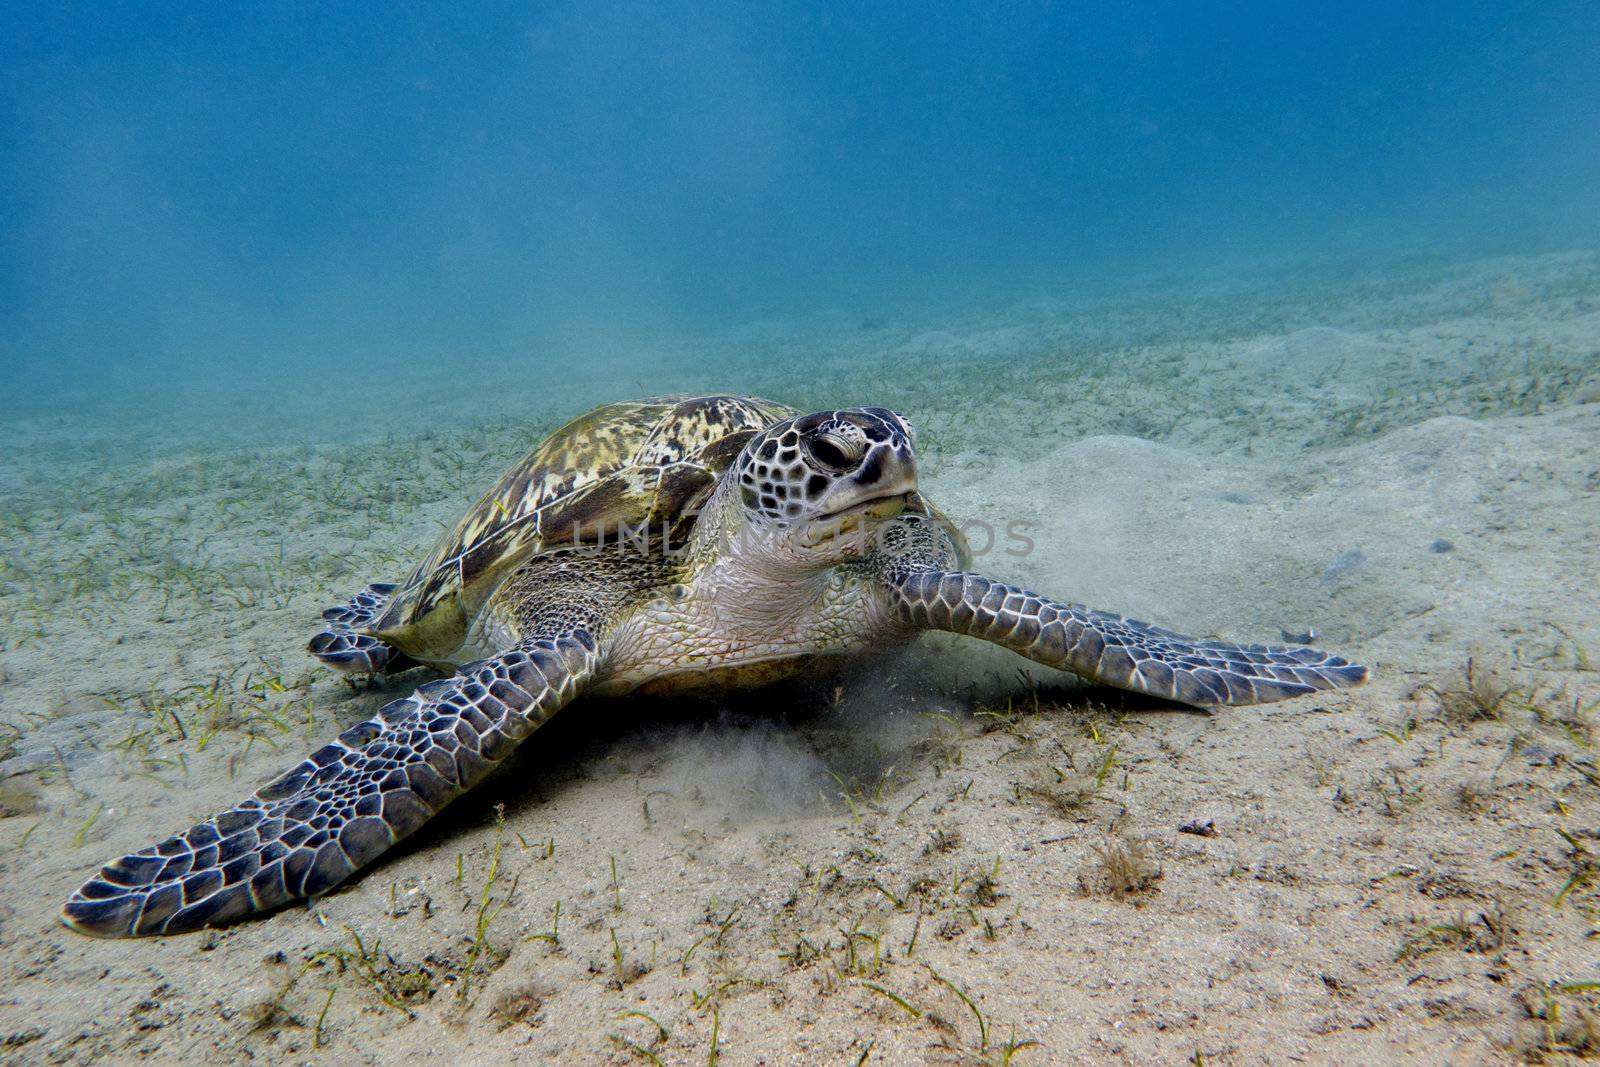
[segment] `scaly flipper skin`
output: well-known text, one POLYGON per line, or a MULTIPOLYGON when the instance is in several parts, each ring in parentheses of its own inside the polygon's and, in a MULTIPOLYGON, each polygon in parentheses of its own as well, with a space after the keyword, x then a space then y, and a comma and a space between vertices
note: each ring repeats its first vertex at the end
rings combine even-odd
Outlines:
POLYGON ((905 622, 920 628, 944 630, 988 640, 1042 664, 1104 684, 1195 706, 1262 704, 1314 692, 1362 685, 1368 670, 1339 657, 1304 647, 1235 644, 1216 640, 1197 640, 1126 617, 1059 602, 977 574, 929 569, 903 572, 890 579, 891 603, 905 622))
POLYGON ((585 629, 526 641, 498 656, 464 666, 454 677, 423 684, 414 695, 386 704, 374 719, 355 726, 240 804, 165 841, 109 863, 70 898, 61 912, 64 923, 85 934, 114 937, 172 934, 226 923, 294 900, 323 894, 395 844, 488 774, 523 739, 574 697, 593 674, 599 659, 596 642, 585 629))
POLYGON ((348 673, 395 673, 417 666, 416 662, 394 647, 375 637, 360 632, 384 611, 397 586, 389 583, 372 583, 354 596, 347 604, 324 610, 322 615, 327 624, 308 641, 307 651, 326 665, 348 673))

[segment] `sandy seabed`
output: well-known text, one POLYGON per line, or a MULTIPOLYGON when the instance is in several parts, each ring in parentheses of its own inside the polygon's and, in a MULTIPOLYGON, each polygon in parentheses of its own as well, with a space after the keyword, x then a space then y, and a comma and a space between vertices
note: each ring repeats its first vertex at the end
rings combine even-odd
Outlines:
POLYGON ((750 328, 691 351, 651 353, 656 372, 560 381, 505 371, 485 398, 446 372, 368 396, 369 424, 338 438, 307 430, 350 397, 217 396, 196 401, 182 420, 136 396, 25 407, 0 437, 0 1055, 9 1064, 89 1061, 383 1063, 447 1054, 459 1063, 1434 1063, 1558 1061, 1600 1053, 1600 781, 1592 722, 1600 712, 1600 258, 1576 253, 1437 266, 1336 282, 1256 282, 1087 302, 1047 296, 926 324, 850 317, 750 328), (58 904, 99 864, 216 812, 421 679, 417 673, 354 688, 299 652, 319 612, 371 580, 399 579, 440 528, 538 435, 590 403, 642 391, 749 391, 805 407, 877 402, 905 410, 921 428, 924 488, 958 519, 1027 528, 1033 551, 1013 556, 1002 538, 977 567, 1052 594, 1196 633, 1270 641, 1305 635, 1374 669, 1365 689, 1205 714, 1085 686, 973 643, 940 638, 862 675, 718 704, 578 703, 537 734, 502 771, 373 868, 322 900, 219 931, 144 941, 91 941, 57 925, 58 904), (269 427, 252 437, 220 431, 233 411, 269 427), (259 418, 264 402, 294 407, 305 423, 259 418))

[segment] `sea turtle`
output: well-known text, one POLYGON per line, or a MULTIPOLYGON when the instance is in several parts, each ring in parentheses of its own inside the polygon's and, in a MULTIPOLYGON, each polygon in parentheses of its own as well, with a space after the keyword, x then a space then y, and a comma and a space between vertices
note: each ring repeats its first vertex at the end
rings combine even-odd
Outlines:
POLYGON ((106 937, 169 934, 222 923, 331 889, 408 835, 485 776, 556 711, 583 694, 667 693, 766 684, 805 669, 819 657, 895 648, 929 628, 973 636, 1101 683, 1196 706, 1261 703, 1363 683, 1366 668, 1312 648, 1195 640, 1130 618, 1064 603, 968 570, 970 553, 958 529, 918 490, 913 428, 901 414, 877 406, 802 413, 769 401, 732 396, 664 398, 603 406, 562 427, 511 468, 463 517, 404 583, 372 585, 328 613, 308 649, 324 662, 346 671, 385 672, 423 665, 448 674, 387 705, 236 806, 179 834, 106 865, 65 903, 62 919, 75 930, 106 937))

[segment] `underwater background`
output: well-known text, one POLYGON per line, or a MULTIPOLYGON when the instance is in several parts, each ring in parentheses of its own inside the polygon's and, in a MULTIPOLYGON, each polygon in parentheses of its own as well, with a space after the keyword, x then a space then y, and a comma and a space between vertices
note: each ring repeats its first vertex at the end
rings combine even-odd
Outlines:
MULTIPOLYGON (((115 387, 165 415, 217 414, 207 394, 270 385, 287 391, 268 411, 236 413, 209 433, 270 426, 311 393, 328 419, 376 388, 472 391, 485 379, 530 394, 548 382, 631 370, 644 389, 676 388, 659 354, 753 322, 897 321, 1040 295, 1071 299, 1224 277, 1347 276, 1400 264, 1592 247, 1600 214, 1600 17, 1589 3, 1103 4, 666 4, 485 4, 336 10, 317 5, 19 5, 1 15, 0 344, 15 404, 36 410, 115 387)), ((372 421, 353 412, 323 432, 360 436, 372 421)), ((759 362, 761 353, 725 345, 721 358, 759 362)))
POLYGON ((465 1063, 1558 1063, 1600 1053, 1600 723, 1600 9, 1591 3, 636 4, 11 4, 0 13, 0 1056, 11 1062, 413 1062, 449 1047, 465 1063), (1309 643, 1372 668, 1364 688, 1205 715, 1096 687, 942 634, 846 683, 693 705, 580 701, 537 732, 499 772, 370 869, 315 903, 191 937, 95 942, 60 926, 59 905, 98 865, 219 811, 428 677, 421 670, 349 684, 304 653, 320 613, 374 581, 399 581, 504 469, 551 430, 596 403, 673 392, 752 393, 802 408, 887 404, 918 426, 919 487, 982 544, 982 530, 1026 532, 1027 552, 984 545, 977 567, 1058 598, 1230 640, 1309 643))

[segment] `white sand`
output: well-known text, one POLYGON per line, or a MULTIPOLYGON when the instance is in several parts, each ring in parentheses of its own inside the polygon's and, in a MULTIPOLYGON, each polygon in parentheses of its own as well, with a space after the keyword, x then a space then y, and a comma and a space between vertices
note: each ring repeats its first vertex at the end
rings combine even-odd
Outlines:
POLYGON ((1269 640, 1302 632, 1375 668, 1365 690, 1206 716, 1042 676, 1037 706, 1007 655, 945 639, 832 694, 802 693, 780 712, 745 701, 687 710, 632 702, 577 705, 535 737, 509 768, 375 868, 320 902, 209 934, 130 942, 89 941, 56 925, 55 908, 95 865, 216 811, 416 680, 357 693, 297 652, 318 611, 371 579, 394 579, 471 494, 554 419, 627 385, 585 380, 490 399, 487 424, 464 398, 383 397, 400 408, 358 448, 310 436, 204 445, 202 428, 167 435, 137 412, 25 412, 0 443, 7 557, 0 593, 0 1034, 7 1062, 155 1061, 386 1062, 450 1053, 462 1062, 643 1062, 706 1063, 715 1033, 720 1064, 999 1061, 1016 1040, 1016 1062, 1501 1062, 1599 1046, 1594 933, 1600 913, 1600 801, 1588 722, 1599 709, 1600 267, 1590 254, 1478 263, 1332 287, 1259 285, 1087 305, 1052 298, 944 322, 747 331, 710 358, 666 353, 660 388, 734 388, 805 403, 892 402, 923 427, 926 489, 959 518, 1030 524, 1031 554, 989 553, 979 566, 1050 593, 1200 633, 1269 640), (1445 710, 1470 657, 1516 691, 1484 722, 1445 710), (1133 840, 1160 878, 1113 895, 1098 849, 1133 840), (467 979, 499 806, 505 811, 484 944, 467 979), (547 931, 560 901, 559 944, 529 937, 547 931), (372 962, 335 958, 360 939, 372 962))

